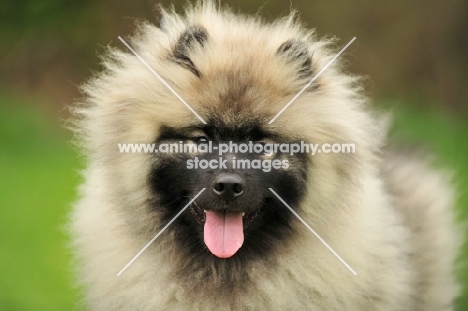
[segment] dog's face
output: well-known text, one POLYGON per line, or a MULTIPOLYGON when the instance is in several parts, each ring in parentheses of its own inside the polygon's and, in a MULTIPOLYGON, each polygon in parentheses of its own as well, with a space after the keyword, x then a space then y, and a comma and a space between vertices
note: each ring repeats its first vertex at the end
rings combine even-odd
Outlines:
POLYGON ((292 215, 282 203, 277 200, 269 189, 272 189, 293 206, 297 206, 305 192, 308 160, 306 155, 302 154, 291 155, 283 153, 254 152, 253 146, 258 145, 257 151, 266 144, 287 143, 284 139, 265 130, 265 126, 255 118, 227 124, 223 121, 227 116, 227 112, 209 117, 207 125, 199 127, 179 128, 165 127, 161 129, 157 144, 168 144, 192 143, 201 149, 210 147, 213 152, 205 152, 169 154, 159 154, 149 176, 149 183, 154 194, 159 199, 154 202, 153 208, 160 212, 165 222, 169 221, 194 197, 205 188, 184 214, 175 221, 176 240, 181 250, 186 251, 190 257, 199 256, 210 258, 253 258, 266 254, 274 248, 278 241, 284 239, 291 230, 290 221, 292 215), (221 143, 225 146, 231 145, 231 150, 220 154, 221 143), (244 152, 236 148, 241 147, 251 145, 251 149, 244 152))
MULTIPOLYGON (((154 198, 152 207, 164 224, 171 220, 183 207, 203 189, 206 189, 191 205, 188 211, 175 221, 176 240, 181 250, 187 252, 189 257, 196 255, 208 258, 253 258, 271 251, 290 231, 291 214, 283 204, 276 199, 270 189, 274 191, 295 207, 304 196, 309 162, 307 155, 299 154, 292 156, 278 152, 269 154, 254 152, 250 148, 248 152, 233 150, 219 154, 220 144, 286 144, 300 138, 281 134, 279 130, 268 130, 267 122, 273 117, 273 110, 266 107, 282 102, 276 97, 282 83, 271 77, 275 72, 275 65, 263 69, 270 77, 252 75, 248 70, 230 70, 225 62, 223 67, 207 58, 217 46, 206 28, 199 26, 193 26, 184 31, 176 42, 169 60, 194 82, 188 88, 193 90, 191 103, 196 104, 198 112, 202 114, 207 124, 189 126, 167 122, 158 129, 157 144, 193 143, 200 147, 210 145, 216 152, 207 152, 168 154, 156 154, 147 180, 154 198), (197 166, 203 162, 214 164, 207 167, 197 166)), ((292 67, 295 83, 304 83, 311 75, 311 61, 305 44, 297 40, 288 40, 271 51, 271 57, 279 66, 292 67)), ((228 61, 234 66, 246 66, 255 62, 256 52, 246 52, 241 64, 228 61)), ((280 97, 288 94, 283 92, 280 97)))
POLYGON ((205 125, 134 56, 114 51, 114 61, 107 62, 108 72, 86 88, 89 98, 80 127, 87 136, 86 145, 107 184, 108 194, 129 227, 129 234, 142 243, 152 238, 194 198, 199 195, 162 235, 158 241, 165 246, 165 254, 177 262, 178 272, 210 275, 212 267, 219 272, 234 271, 233 267, 246 268, 246 263, 264 258, 290 241, 298 227, 293 215, 273 193, 271 188, 294 209, 305 214, 315 227, 327 226, 338 206, 335 201, 345 200, 352 189, 357 170, 371 161, 375 135, 367 135, 378 128, 360 108, 366 101, 354 88, 355 78, 339 74, 339 66, 334 63, 288 107, 272 125, 268 123, 333 57, 325 44, 298 30, 284 33, 279 25, 263 28, 251 35, 254 24, 247 23, 231 29, 224 18, 213 16, 217 21, 198 25, 180 25, 173 19, 173 27, 158 29, 152 26, 133 42, 136 50, 155 71, 205 120, 205 125), (116 153, 119 143, 171 144, 190 143, 215 147, 228 143, 277 144, 297 143, 302 142, 315 144, 351 142, 359 146, 358 152, 352 155, 330 154, 322 155, 275 153, 270 155, 254 152, 194 152, 136 154, 116 153), (197 168, 195 161, 220 164, 224 162, 226 166, 197 168), (248 161, 252 167, 240 165, 239 161, 248 161))

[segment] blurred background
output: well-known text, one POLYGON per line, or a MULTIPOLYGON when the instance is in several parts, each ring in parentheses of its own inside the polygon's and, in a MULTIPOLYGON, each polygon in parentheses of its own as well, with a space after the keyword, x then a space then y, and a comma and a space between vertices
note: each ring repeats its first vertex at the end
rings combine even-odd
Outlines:
MULTIPOLYGON (((107 44, 123 48, 117 37, 131 34, 135 21, 142 18, 158 24, 158 4, 173 5, 180 12, 186 2, 145 0, 128 2, 106 0, 96 1, 42 0, 4 0, 0 4, 0 195, 0 310, 72 310, 79 294, 72 281, 72 268, 65 226, 71 203, 76 198, 76 188, 81 179, 79 172, 85 161, 70 143, 71 135, 63 126, 69 115, 69 107, 80 95, 77 87, 100 68, 98 56, 107 44)), ((292 8, 298 11, 301 19, 307 27, 316 28, 320 34, 337 36, 345 45, 353 36, 358 37, 345 54, 351 72, 368 77, 366 88, 379 110, 393 110, 395 126, 391 138, 409 144, 425 143, 438 155, 438 165, 452 169, 458 194, 456 212, 459 224, 468 220, 468 0, 385 1, 287 0, 227 0, 223 2, 238 12, 252 14, 259 13, 269 21, 288 14, 292 8)), ((456 310, 468 310, 468 249, 465 245, 460 256, 457 275, 464 286, 456 310)))

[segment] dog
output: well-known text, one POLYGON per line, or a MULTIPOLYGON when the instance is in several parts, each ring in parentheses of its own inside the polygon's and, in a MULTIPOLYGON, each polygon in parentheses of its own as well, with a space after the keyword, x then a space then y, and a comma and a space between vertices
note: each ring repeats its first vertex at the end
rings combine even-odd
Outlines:
POLYGON ((360 78, 347 72, 340 58, 329 64, 336 54, 337 40, 322 37, 302 27, 294 14, 269 24, 256 16, 243 16, 205 0, 189 7, 183 15, 163 10, 159 27, 146 22, 141 22, 128 44, 141 59, 125 48, 109 48, 103 59, 104 69, 83 86, 84 98, 75 105, 75 131, 87 160, 80 197, 73 208, 70 224, 74 251, 78 264, 77 278, 84 289, 84 304, 91 310, 399 310, 450 311, 458 289, 453 274, 453 263, 458 246, 453 221, 453 190, 446 172, 432 168, 426 156, 388 147, 386 119, 374 112, 364 92, 360 78), (298 146, 302 143, 320 146, 351 144, 356 152, 301 152, 241 153, 232 146, 298 146), (193 150, 174 152, 122 152, 117 146, 128 144, 192 146, 193 150), (231 146, 225 153, 209 152, 206 148, 218 148, 231 146), (281 114, 277 115, 302 89, 304 91, 281 114), (117 277, 118 272, 135 256, 134 261, 117 277), (149 241, 148 247, 135 257, 149 241))

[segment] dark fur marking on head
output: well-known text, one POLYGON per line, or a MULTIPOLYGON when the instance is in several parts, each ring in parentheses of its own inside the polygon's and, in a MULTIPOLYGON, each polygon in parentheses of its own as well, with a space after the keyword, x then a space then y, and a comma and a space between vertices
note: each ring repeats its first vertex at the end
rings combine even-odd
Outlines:
POLYGON ((186 31, 182 33, 174 48, 172 60, 194 73, 197 77, 201 77, 201 74, 192 61, 189 56, 191 50, 195 45, 199 45, 203 47, 208 38, 208 34, 205 28, 198 26, 190 26, 186 31))
POLYGON ((301 64, 298 73, 300 78, 302 79, 311 77, 313 73, 311 67, 311 58, 309 54, 308 55, 307 45, 303 42, 291 39, 283 43, 277 50, 277 54, 287 57, 291 61, 298 62, 301 64))
POLYGON ((264 128, 260 126, 258 120, 253 119, 239 119, 234 121, 230 126, 226 126, 224 120, 219 116, 209 118, 208 126, 203 126, 203 131, 213 138, 220 140, 245 141, 258 141, 267 138, 271 138, 272 134, 268 133, 264 128))
MULTIPOLYGON (((294 231, 292 226, 293 216, 271 193, 268 188, 274 188, 293 208, 298 208, 306 190, 307 179, 306 160, 299 155, 289 159, 298 165, 296 170, 275 170, 265 173, 260 170, 235 170, 253 190, 256 195, 246 195, 244 205, 235 208, 257 208, 259 213, 255 220, 244 231, 245 237, 244 246, 230 259, 220 259, 211 254, 203 242, 203 228, 189 212, 183 214, 172 225, 173 241, 181 255, 178 259, 179 268, 174 276, 188 281, 191 274, 204 279, 206 284, 216 284, 212 290, 226 288, 233 290, 242 290, 234 286, 241 284, 246 285, 248 279, 246 266, 251 262, 268 258, 294 231), (254 197, 258 197, 254 203, 250 203, 254 197)), ((203 187, 209 187, 211 180, 219 171, 215 170, 188 170, 185 162, 191 155, 157 154, 158 160, 147 178, 155 199, 151 205, 154 213, 158 213, 164 225, 203 187)), ((190 127, 184 128, 161 127, 160 136, 156 142, 184 140, 194 130, 203 131, 214 144, 221 141, 238 141, 259 140, 270 136, 254 120, 246 121, 233 127, 222 123, 221 119, 213 117, 208 119, 216 125, 194 128, 190 127)), ((210 192, 206 192, 196 200, 201 206, 215 206, 209 203, 214 201, 209 196, 210 192)), ((217 154, 198 155, 198 157, 207 159, 220 158, 217 154)), ((237 155, 246 159, 257 159, 258 155, 253 154, 237 155)))

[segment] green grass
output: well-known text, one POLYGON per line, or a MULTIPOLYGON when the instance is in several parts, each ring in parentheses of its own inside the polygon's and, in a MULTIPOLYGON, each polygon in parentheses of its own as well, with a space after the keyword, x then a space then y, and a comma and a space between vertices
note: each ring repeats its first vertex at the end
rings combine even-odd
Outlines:
POLYGON ((27 106, 22 102, 9 99, 0 99, 0 310, 72 310, 77 296, 71 286, 70 257, 66 247, 67 242, 64 226, 71 202, 75 195, 75 188, 79 180, 77 172, 78 162, 74 153, 66 142, 68 138, 53 119, 35 106, 27 106))
MULTIPOLYGON (((70 138, 69 134, 60 129, 53 117, 37 107, 11 98, 0 98, 0 310, 73 310, 78 295, 72 284, 71 267, 66 234, 63 228, 71 203, 75 197, 75 189, 80 180, 77 170, 81 165, 76 155, 67 142, 70 138)), ((466 137, 468 133, 468 123, 464 123, 461 118, 435 111, 417 111, 408 107, 401 106, 395 109, 395 125, 392 136, 407 142, 421 141, 431 145, 440 157, 440 165, 454 169, 456 184, 460 195, 457 202, 457 211, 460 219, 468 220, 468 146, 466 137)), ((457 304, 457 311, 468 310, 468 289, 466 285, 457 304)), ((464 284, 468 284, 468 267, 459 271, 459 278, 464 284)), ((465 262, 468 257, 468 249, 466 246, 460 259, 465 262)))

